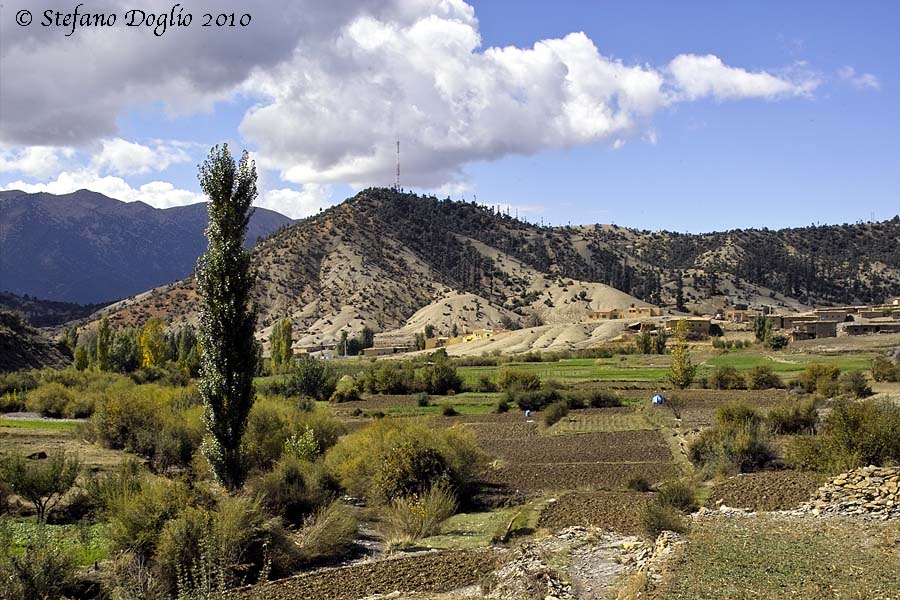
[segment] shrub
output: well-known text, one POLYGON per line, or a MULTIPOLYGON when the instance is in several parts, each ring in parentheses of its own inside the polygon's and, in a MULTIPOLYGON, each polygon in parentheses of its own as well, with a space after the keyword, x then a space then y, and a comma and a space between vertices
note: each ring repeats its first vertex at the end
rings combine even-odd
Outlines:
POLYGON ((28 393, 26 404, 28 410, 40 413, 42 416, 50 418, 60 418, 67 415, 66 407, 74 401, 74 395, 69 389, 58 383, 47 383, 28 393))
POLYGON ((497 403, 494 412, 498 414, 507 413, 510 408, 509 404, 506 400, 502 399, 497 403))
POLYGON ((729 474, 753 471, 759 469, 771 460, 773 454, 762 426, 764 420, 755 410, 741 403, 731 403, 718 408, 715 426, 703 431, 694 441, 689 448, 689 457, 692 462, 702 468, 705 474, 729 474))
POLYGON ((873 392, 867 381, 865 376, 862 371, 849 371, 841 374, 838 380, 839 388, 841 393, 849 395, 855 398, 864 398, 872 395, 873 392))
POLYGON ((174 467, 181 467, 189 465, 195 453, 202 443, 203 437, 202 417, 203 409, 199 406, 187 411, 170 412, 162 422, 161 428, 153 442, 153 447, 150 455, 154 469, 160 472, 164 472, 174 467))
POLYGON ((734 366, 720 366, 716 368, 711 380, 714 389, 723 390, 727 390, 740 389, 746 386, 743 378, 734 366))
POLYGON ((0 413, 19 412, 24 411, 26 407, 25 400, 25 394, 15 390, 4 392, 4 394, 0 397, 0 413))
POLYGON ((405 361, 379 361, 378 365, 367 374, 369 391, 382 394, 405 394, 413 391, 415 384, 415 373, 412 363, 405 361))
POLYGON ((539 376, 529 371, 518 370, 509 368, 504 368, 499 371, 497 383, 498 388, 504 391, 509 392, 535 391, 541 389, 541 382, 539 376))
POLYGON ((395 498, 382 509, 381 519, 386 540, 393 544, 417 540, 439 533, 441 524, 455 513, 457 505, 453 492, 444 484, 437 484, 420 493, 395 498))
POLYGON ((365 497, 378 501, 388 501, 392 498, 422 491, 441 481, 448 481, 455 493, 464 493, 485 466, 485 459, 470 432, 457 427, 433 428, 423 419, 378 419, 363 428, 342 437, 335 446, 326 453, 325 462, 327 472, 335 477, 343 489, 354 496, 365 497))
POLYGON ((447 404, 443 406, 441 411, 443 416, 448 417, 456 416, 459 414, 452 404, 447 404))
POLYGON ((586 403, 592 408, 598 408, 617 407, 623 405, 621 398, 613 392, 602 390, 593 390, 586 393, 586 403))
POLYGON ((652 487, 649 481, 645 478, 641 476, 632 476, 626 481, 625 488, 638 492, 647 492, 651 491, 652 487))
POLYGON ((358 528, 358 522, 350 507, 339 501, 334 501, 307 518, 298 537, 300 560, 306 563, 311 563, 334 559, 339 557, 346 553, 355 540, 358 528))
POLYGON ((821 434, 793 440, 787 450, 787 462, 796 467, 829 473, 833 473, 871 464, 883 464, 900 460, 900 407, 886 401, 867 400, 863 402, 837 401, 824 421, 821 434))
POLYGON ((268 516, 257 501, 239 496, 222 496, 214 509, 193 507, 186 509, 175 518, 167 522, 160 533, 156 562, 156 567, 167 587, 183 596, 204 589, 209 582, 218 583, 225 589, 256 582, 271 560, 273 569, 283 572, 290 561, 289 542, 278 520, 268 516))
POLYGON ((292 436, 305 434, 308 430, 312 432, 319 453, 323 452, 335 444, 344 429, 341 423, 323 411, 303 411, 284 401, 280 401, 270 398, 257 400, 251 410, 243 440, 245 458, 251 471, 269 469, 282 456, 287 442, 292 436))
POLYGON ((309 356, 303 356, 294 362, 293 372, 285 386, 285 394, 292 396, 304 396, 321 400, 328 400, 334 392, 336 387, 336 380, 329 367, 325 361, 309 356))
POLYGON ((41 526, 21 554, 12 550, 12 546, 8 541, 6 532, 0 538, 0 587, 0 597, 4 600, 29 600, 59 598, 64 597, 74 581, 75 565, 72 557, 51 540, 47 534, 46 526, 41 526))
POLYGON ((840 375, 840 371, 838 367, 819 363, 814 363, 807 366, 797 379, 797 383, 808 393, 818 392, 823 395, 832 395, 827 392, 832 392, 840 375))
POLYGON ((415 395, 417 406, 422 407, 426 407, 430 406, 430 400, 429 395, 425 392, 421 392, 415 395))
POLYGON ((18 392, 23 393, 35 388, 39 385, 39 371, 17 371, 0 373, 0 394, 5 394, 13 392, 18 392))
POLYGON ((655 498, 658 503, 663 506, 672 508, 683 513, 689 513, 695 511, 698 507, 695 491, 691 485, 681 481, 674 481, 661 486, 658 490, 655 498))
POLYGON ((112 548, 116 550, 134 552, 140 559, 146 559, 154 555, 161 530, 167 521, 176 517, 180 510, 188 505, 188 494, 184 485, 164 478, 147 476, 142 482, 138 491, 112 498, 107 509, 107 517, 109 521, 109 535, 112 548))
POLYGON ((152 456, 157 435, 162 428, 162 422, 166 408, 160 388, 153 385, 137 386, 130 382, 119 382, 111 387, 98 402, 96 409, 91 421, 93 432, 105 446, 115 449, 121 449, 147 456, 152 456))
POLYGON ((102 475, 89 475, 83 485, 91 507, 102 510, 106 510, 116 502, 126 497, 139 492, 144 474, 142 466, 138 461, 131 457, 122 462, 114 469, 102 475))
POLYGON ((163 583, 150 567, 147 562, 131 552, 124 551, 118 553, 101 573, 100 583, 104 598, 109 598, 113 600, 170 600, 171 596, 167 592, 163 583))
POLYGON ((39 522, 44 522, 49 512, 57 506, 72 487, 82 468, 77 457, 69 456, 63 451, 52 452, 46 459, 28 459, 17 453, 5 457, 0 465, 0 477, 14 493, 31 503, 37 514, 39 522))
POLYGON ((878 355, 873 359, 872 370, 872 376, 875 381, 880 382, 896 382, 900 381, 900 365, 896 364, 887 357, 878 355))
POLYGON ((284 454, 306 461, 313 461, 319 452, 319 447, 313 431, 308 425, 302 433, 297 433, 293 434, 285 441, 284 450, 284 454))
POLYGON ((784 385, 780 377, 773 371, 772 367, 765 365, 758 365, 751 369, 748 377, 750 389, 754 390, 775 389, 782 389, 784 385))
POLYGON ((783 334, 777 333, 769 336, 766 341, 766 345, 771 349, 775 351, 781 350, 788 346, 790 341, 789 337, 783 334))
POLYGON ((563 396, 558 390, 544 388, 530 391, 520 390, 510 390, 506 391, 504 398, 508 403, 515 403, 522 410, 540 410, 545 406, 562 400, 563 396))
POLYGON ((462 390, 462 380, 455 368, 447 358, 438 358, 434 364, 425 367, 420 373, 423 386, 428 393, 436 395, 445 395, 462 390))
POLYGON ((811 397, 803 400, 788 401, 771 408, 767 416, 769 427, 772 432, 779 435, 788 435, 814 432, 818 419, 815 401, 811 397))
POLYGON ((569 414, 569 408, 566 402, 557 402, 550 405, 544 412, 543 419, 545 426, 550 427, 569 414))
POLYGON ((640 512, 640 522, 642 530, 647 537, 654 540, 664 531, 671 531, 679 533, 684 533, 687 529, 687 525, 682 515, 676 510, 670 507, 662 505, 656 502, 649 502, 643 506, 640 512))
POLYGON ((333 392, 330 397, 330 402, 337 403, 356 401, 360 400, 361 396, 359 387, 354 378, 348 375, 343 375, 338 381, 333 392))
POLYGON ((488 393, 492 393, 497 391, 498 389, 497 385, 486 375, 480 375, 472 391, 488 393))
POLYGON ((267 510, 276 515, 280 515, 293 524, 299 524, 311 513, 321 506, 331 495, 331 484, 326 480, 321 463, 313 463, 290 456, 285 456, 277 463, 272 471, 260 475, 248 481, 248 487, 260 500, 267 510))

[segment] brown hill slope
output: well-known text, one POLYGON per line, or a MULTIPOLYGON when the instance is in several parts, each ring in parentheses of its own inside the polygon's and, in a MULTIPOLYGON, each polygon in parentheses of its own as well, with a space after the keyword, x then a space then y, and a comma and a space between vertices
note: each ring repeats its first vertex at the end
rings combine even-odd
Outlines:
POLYGON ((37 369, 47 367, 62 368, 71 362, 71 356, 65 347, 50 340, 25 322, 19 314, 4 310, 0 310, 0 372, 28 369, 37 369))
MULTIPOLYGON (((535 312, 547 323, 578 322, 587 309, 644 302, 674 306, 679 282, 688 308, 718 307, 738 302, 770 305, 783 310, 800 309, 804 303, 875 301, 900 289, 900 219, 879 223, 773 231, 753 230, 695 235, 640 231, 613 226, 537 227, 473 204, 400 193, 385 189, 368 189, 339 205, 282 230, 257 245, 252 258, 258 271, 256 297, 263 329, 282 317, 293 318, 296 338, 308 343, 337 337, 342 329, 354 336, 365 324, 379 331, 421 326, 420 317, 407 322, 418 311, 430 305, 440 313, 440 300, 455 294, 471 293, 489 305, 522 318, 535 312)), ((171 323, 195 319, 196 296, 190 279, 153 290, 100 312, 120 324, 139 324, 154 314, 171 323)), ((443 328, 454 321, 441 312, 438 325, 443 328)))

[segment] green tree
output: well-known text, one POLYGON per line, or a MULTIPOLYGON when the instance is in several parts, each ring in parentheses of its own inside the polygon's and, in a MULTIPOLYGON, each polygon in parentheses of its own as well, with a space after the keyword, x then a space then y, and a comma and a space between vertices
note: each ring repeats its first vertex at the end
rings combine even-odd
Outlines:
POLYGON ((177 338, 177 361, 180 368, 191 377, 196 376, 199 372, 199 354, 198 343, 195 330, 191 325, 185 325, 179 332, 177 338))
POLYGON ((753 323, 753 329, 757 341, 764 342, 769 338, 772 330, 772 323, 765 315, 755 316, 753 323))
POLYGON ((676 322, 674 334, 675 342, 672 351, 672 362, 668 376, 669 381, 677 388, 683 389, 689 386, 693 380, 697 366, 692 364, 690 353, 687 342, 688 327, 686 321, 682 319, 676 322))
POLYGON ((336 380, 325 361, 306 355, 295 361, 291 378, 288 382, 287 388, 288 394, 304 396, 320 400, 328 400, 336 386, 336 380))
POLYGON ((200 185, 208 198, 209 224, 206 231, 208 250, 198 261, 197 276, 198 291, 201 299, 199 337, 201 349, 200 379, 198 388, 206 410, 204 419, 208 435, 204 441, 203 450, 217 479, 230 491, 240 488, 246 475, 241 449, 241 442, 255 395, 253 377, 256 371, 258 354, 254 336, 256 313, 250 301, 255 275, 250 266, 250 255, 244 245, 252 204, 257 195, 255 163, 251 162, 246 150, 237 166, 226 145, 213 148, 199 170, 200 185))
POLYGON ((131 328, 121 329, 113 333, 113 338, 111 343, 109 359, 111 370, 121 373, 128 373, 137 369, 140 365, 140 354, 137 331, 131 328))
POLYGON ((273 370, 277 370, 283 361, 282 337, 281 332, 282 322, 276 322, 272 327, 269 338, 270 344, 270 353, 273 370))
POLYGON ((167 345, 164 328, 164 323, 159 319, 155 317, 151 317, 145 324, 141 332, 139 339, 139 344, 141 360, 140 367, 150 367, 162 365, 167 359, 167 345))
POLYGON ((661 355, 666 354, 666 347, 668 336, 666 332, 662 328, 658 328, 656 332, 655 343, 655 353, 661 355))
POLYGON ((426 339, 429 339, 434 337, 434 327, 431 323, 427 323, 424 328, 424 335, 426 339))
POLYGON ((83 371, 88 368, 90 360, 88 350, 82 345, 80 345, 75 348, 74 355, 74 368, 79 371, 83 371))
POLYGON ((371 348, 374 344, 374 333, 373 329, 368 326, 364 326, 362 331, 360 335, 360 343, 361 349, 371 348))
POLYGON ((653 353, 654 349, 652 334, 649 330, 643 329, 637 337, 636 344, 638 349, 641 354, 649 354, 653 353))
POLYGON ((63 452, 55 452, 43 460, 30 460, 19 454, 13 454, 2 462, 2 477, 15 493, 28 501, 34 506, 39 522, 44 522, 48 513, 58 504, 73 485, 80 471, 80 461, 75 457, 69 457, 63 452))
POLYGON ((286 318, 274 325, 270 334, 271 354, 273 366, 276 370, 283 365, 290 364, 293 358, 293 332, 291 320, 286 318))
POLYGON ((109 357, 112 334, 107 317, 103 317, 99 323, 96 342, 96 366, 99 371, 110 371, 110 361, 109 357))

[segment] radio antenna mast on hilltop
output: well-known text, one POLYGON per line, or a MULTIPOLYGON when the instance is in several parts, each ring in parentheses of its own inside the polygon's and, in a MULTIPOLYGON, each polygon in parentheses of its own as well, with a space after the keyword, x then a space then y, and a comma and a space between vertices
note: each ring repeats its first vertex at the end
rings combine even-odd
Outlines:
POLYGON ((395 191, 400 191, 400 142, 401 141, 397 140, 396 145, 396 172, 395 191))

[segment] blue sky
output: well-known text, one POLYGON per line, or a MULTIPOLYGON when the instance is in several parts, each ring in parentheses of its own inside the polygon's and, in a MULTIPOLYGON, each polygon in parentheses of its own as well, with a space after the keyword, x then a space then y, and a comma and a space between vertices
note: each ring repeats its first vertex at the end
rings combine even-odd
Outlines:
MULTIPOLYGON (((339 201, 364 186, 393 182, 393 139, 401 138, 404 187, 512 207, 529 220, 554 224, 608 222, 640 228, 703 231, 756 226, 777 227, 891 218, 900 211, 900 93, 900 5, 894 2, 469 2, 345 1, 326 14, 303 2, 276 2, 253 6, 254 27, 227 32, 173 31, 160 38, 132 30, 80 30, 68 39, 50 28, 15 27, 16 2, 2 12, 3 75, 0 122, 0 187, 60 193, 85 186, 122 199, 167 206, 200 200, 195 168, 213 143, 224 141, 253 151, 261 170, 260 204, 299 217, 339 201), (72 76, 74 65, 92 64, 91 71, 72 76)), ((185 4, 197 14, 207 1, 185 4)))

